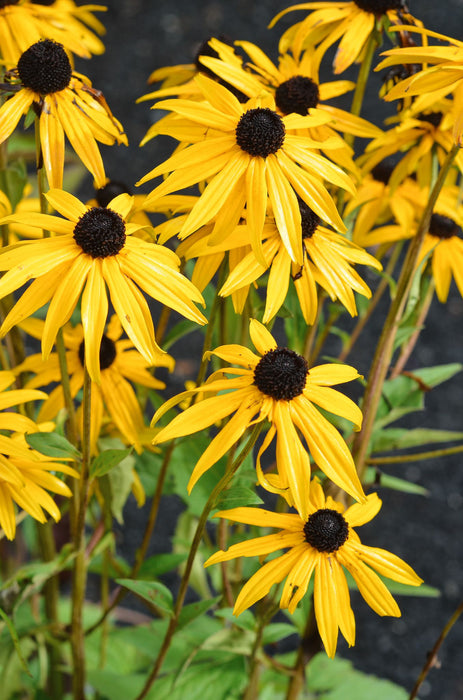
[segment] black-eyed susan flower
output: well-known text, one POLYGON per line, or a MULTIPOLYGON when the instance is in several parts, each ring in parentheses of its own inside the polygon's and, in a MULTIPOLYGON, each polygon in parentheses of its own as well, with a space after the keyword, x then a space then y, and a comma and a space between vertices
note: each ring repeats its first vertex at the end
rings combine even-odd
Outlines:
POLYGON ((387 57, 374 70, 380 70, 391 66, 405 64, 423 64, 423 69, 398 82, 384 97, 388 101, 405 97, 416 97, 415 104, 418 109, 423 111, 434 109, 435 103, 453 91, 456 108, 453 128, 455 141, 461 143, 463 136, 463 42, 444 35, 421 28, 405 26, 405 30, 422 34, 423 40, 423 46, 411 46, 387 51, 382 54, 387 57), (428 45, 428 37, 447 42, 447 46, 439 45, 428 45))
POLYGON ((334 73, 339 74, 345 70, 360 57, 374 29, 383 27, 386 23, 403 24, 404 19, 412 24, 415 20, 406 9, 404 0, 366 0, 340 1, 336 0, 328 2, 309 2, 290 6, 278 14, 271 22, 271 27, 284 15, 295 10, 313 10, 306 18, 292 27, 284 34, 280 43, 280 49, 285 50, 289 43, 298 54, 306 43, 317 45, 318 61, 334 43, 340 40, 333 63, 334 73))
MULTIPOLYGON (((344 133, 348 133, 367 138, 378 136, 382 132, 379 128, 366 120, 329 104, 329 100, 340 96, 356 87, 354 82, 343 80, 321 82, 319 76, 319 66, 313 51, 305 51, 297 58, 289 52, 280 55, 278 65, 274 64, 266 54, 256 45, 245 41, 236 41, 237 45, 246 51, 252 63, 240 64, 222 59, 222 44, 217 40, 211 40, 211 45, 219 55, 220 59, 208 56, 200 56, 200 63, 222 76, 232 85, 250 98, 258 96, 263 90, 272 92, 278 112, 283 115, 294 113, 302 115, 315 114, 319 111, 329 113, 331 117, 329 126, 319 127, 321 141, 334 136, 333 129, 344 133)), ((317 128, 311 133, 316 138, 317 128)))
POLYGON ((4 335, 13 326, 27 318, 46 303, 50 301, 42 337, 42 349, 44 360, 48 357, 59 329, 69 320, 82 292, 81 314, 85 341, 85 362, 93 381, 100 382, 99 353, 108 311, 107 285, 112 304, 128 337, 150 365, 156 365, 159 349, 156 344, 151 314, 146 300, 140 290, 199 324, 207 321, 197 309, 194 302, 203 303, 201 294, 187 278, 179 272, 179 259, 173 251, 130 235, 142 228, 140 224, 127 222, 133 205, 133 197, 123 193, 111 201, 107 207, 88 207, 72 195, 60 190, 52 190, 45 194, 51 206, 63 216, 14 214, 2 222, 17 221, 48 230, 57 235, 37 241, 24 241, 0 250, 0 270, 8 270, 0 281, 0 298, 33 280, 5 319, 0 331, 4 335))
POLYGON ((355 215, 355 221, 353 231, 353 239, 356 244, 366 247, 383 243, 390 243, 412 237, 415 232, 420 213, 425 205, 428 189, 420 187, 414 179, 407 177, 400 182, 398 179, 401 173, 397 169, 392 162, 382 161, 372 168, 371 172, 366 173, 356 195, 349 200, 343 213, 347 217, 355 215), (391 183, 392 174, 395 181, 391 183))
POLYGON ((91 29, 100 34, 104 33, 104 27, 92 13, 97 10, 101 11, 107 9, 99 5, 76 6, 73 0, 58 0, 54 2, 34 2, 27 0, 3 0, 0 4, 0 55, 4 64, 9 68, 16 65, 22 53, 37 41, 46 38, 59 42, 68 50, 77 55, 88 58, 93 54, 100 54, 104 52, 104 45, 91 29))
MULTIPOLYGON (((122 338, 122 328, 118 317, 113 315, 102 337, 99 356, 100 366, 100 384, 92 384, 91 441, 92 451, 95 452, 97 440, 100 436, 103 423, 109 419, 113 422, 125 441, 134 446, 137 452, 141 452, 145 436, 146 428, 141 408, 131 382, 157 390, 165 388, 165 384, 153 376, 146 361, 134 347, 130 340, 122 338)), ((15 369, 15 373, 25 373, 29 378, 25 386, 29 388, 45 387, 53 383, 58 383, 41 407, 37 418, 39 422, 55 419, 59 410, 64 407, 63 389, 60 383, 61 375, 58 356, 52 352, 47 360, 43 361, 40 354, 30 355, 15 369)), ((85 345, 83 327, 79 324, 73 327, 68 323, 63 330, 63 337, 66 350, 67 369, 69 373, 71 394, 74 399, 83 386, 85 345)), ((44 321, 36 319, 28 319, 20 325, 31 336, 40 339, 43 334, 44 321)), ((166 353, 159 353, 157 357, 157 366, 173 369, 174 359, 166 353)), ((81 426, 82 418, 79 408, 78 421, 81 426)))
POLYGON ((431 269, 439 302, 446 303, 453 277, 461 296, 463 297, 463 240, 462 236, 463 218, 463 207, 459 199, 459 188, 454 188, 445 188, 438 199, 431 217, 428 231, 423 242, 418 264, 429 255, 431 256, 431 269))
MULTIPOLYGON (((289 488, 293 501, 303 513, 310 480, 310 468, 298 431, 301 433, 316 464, 333 481, 359 501, 365 499, 350 451, 337 429, 318 411, 318 407, 345 418, 359 428, 362 420, 361 411, 353 401, 331 387, 360 377, 354 368, 346 365, 334 364, 309 368, 305 358, 290 349, 279 347, 270 332, 254 318, 250 323, 250 337, 259 355, 240 345, 223 345, 209 354, 238 366, 221 369, 213 373, 206 382, 195 389, 184 392, 166 402, 154 415, 153 424, 168 410, 198 392, 200 396, 195 404, 176 416, 154 439, 155 444, 202 430, 231 415, 230 419, 213 439, 193 469, 188 488, 190 492, 202 474, 220 459, 241 437, 250 425, 267 419, 271 424, 260 452, 267 448, 275 434, 277 462, 279 473, 279 490, 289 488)), ((269 482, 263 480, 259 469, 258 476, 265 488, 269 488, 269 482)))
POLYGON ((98 187, 103 186, 106 181, 103 162, 96 141, 109 145, 116 143, 127 144, 127 138, 120 123, 113 116, 100 91, 94 89, 86 77, 73 71, 68 55, 62 45, 47 39, 35 43, 22 54, 15 69, 8 72, 8 90, 14 93, 0 109, 0 144, 11 135, 22 117, 32 108, 38 113, 40 128, 40 139, 44 165, 50 188, 61 188, 65 155, 65 135, 79 158, 93 176, 98 187))
POLYGON ((0 525, 8 539, 13 539, 16 531, 16 518, 15 503, 39 522, 46 522, 45 510, 57 521, 61 516, 59 509, 47 491, 68 497, 72 495, 70 489, 54 472, 60 472, 78 478, 77 472, 70 467, 59 462, 51 460, 28 446, 23 437, 24 432, 35 432, 38 426, 26 416, 7 410, 18 404, 45 398, 44 392, 31 389, 9 389, 15 380, 15 375, 11 372, 0 372, 0 428, 2 432, 0 436, 0 525))
MULTIPOLYGON (((159 197, 207 180, 206 187, 186 219, 179 234, 182 239, 214 220, 215 230, 213 244, 224 240, 238 222, 246 204, 248 224, 252 235, 250 241, 257 257, 262 260, 261 236, 269 201, 278 228, 292 259, 302 264, 301 218, 296 193, 320 216, 338 230, 345 231, 345 227, 323 180, 350 191, 355 189, 351 180, 343 170, 316 152, 320 144, 308 138, 292 134, 293 130, 315 126, 328 120, 319 116, 302 116, 293 114, 282 117, 276 112, 273 98, 268 94, 241 104, 229 90, 203 75, 195 77, 206 101, 168 100, 157 103, 154 107, 171 111, 185 122, 183 148, 147 174, 138 185, 159 175, 170 173, 166 179, 147 196, 147 207, 159 197), (192 126, 191 138, 187 138, 189 121, 192 126)), ((175 120, 171 120, 172 134, 175 138, 175 120)))
POLYGON ((279 584, 285 579, 279 606, 293 613, 306 592, 313 576, 314 582, 314 607, 319 632, 329 658, 335 656, 339 629, 350 646, 355 645, 355 619, 350 603, 349 591, 344 569, 352 575, 361 594, 372 609, 381 616, 401 616, 400 609, 385 584, 377 574, 407 585, 419 586, 423 581, 403 560, 386 550, 362 544, 354 528, 362 525, 373 519, 381 507, 381 501, 375 493, 368 496, 365 503, 352 505, 348 509, 330 497, 325 498, 320 484, 314 481, 311 487, 307 515, 275 513, 261 509, 244 507, 218 512, 214 516, 245 524, 277 528, 277 533, 263 536, 230 546, 227 551, 219 551, 205 562, 205 566, 243 556, 258 556, 264 558, 269 554, 284 549, 288 551, 263 565, 245 584, 239 594, 234 607, 234 614, 238 615, 265 596, 274 584, 279 584))
MULTIPOLYGON (((353 264, 363 264, 382 270, 381 263, 342 235, 336 233, 321 225, 321 221, 307 205, 300 199, 304 259, 302 267, 292 262, 283 243, 273 220, 269 219, 264 227, 263 253, 267 264, 265 267, 257 261, 252 251, 243 256, 241 260, 235 264, 220 292, 221 296, 227 296, 243 288, 247 290, 263 274, 269 269, 263 322, 268 323, 278 312, 285 300, 291 278, 294 283, 304 318, 308 324, 313 324, 317 316, 318 302, 317 284, 324 289, 333 301, 339 299, 352 316, 357 315, 357 311, 354 291, 370 299, 371 292, 368 286, 353 267, 353 264)), ((245 303, 241 297, 240 302, 245 303)))

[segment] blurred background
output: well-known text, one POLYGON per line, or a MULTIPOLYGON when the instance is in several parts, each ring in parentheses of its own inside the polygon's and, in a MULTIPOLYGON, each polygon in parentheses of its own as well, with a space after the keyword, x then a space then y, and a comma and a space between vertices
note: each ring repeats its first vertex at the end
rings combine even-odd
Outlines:
MULTIPOLYGON (((461 536, 463 504, 463 470, 459 455, 442 459, 385 467, 387 473, 416 482, 428 490, 429 496, 411 495, 379 488, 384 505, 373 524, 363 527, 360 534, 364 543, 389 549, 411 564, 427 584, 440 588, 442 594, 437 598, 399 597, 402 617, 398 619, 379 619, 357 594, 352 595, 357 624, 357 645, 350 650, 343 642, 339 647, 340 654, 366 672, 390 679, 411 689, 430 650, 441 630, 461 600, 463 591, 463 540, 461 536)), ((108 0, 108 12, 99 15, 107 29, 105 54, 88 62, 78 61, 77 68, 92 80, 94 87, 102 90, 113 113, 123 123, 129 140, 129 147, 102 147, 108 177, 123 181, 135 191, 134 183, 172 152, 175 143, 167 137, 158 137, 140 149, 138 144, 157 115, 150 108, 151 102, 135 104, 136 99, 150 91, 146 83, 149 74, 158 67, 192 62, 199 45, 210 36, 219 34, 256 43, 273 59, 277 59, 278 40, 284 29, 304 16, 300 11, 285 17, 270 31, 267 26, 272 17, 287 6, 283 0, 108 0)), ((463 361, 463 301, 454 288, 445 307, 434 300, 418 345, 406 369, 463 361)), ((442 668, 432 670, 420 693, 421 700, 461 700, 463 696, 463 620, 452 629, 438 657, 442 668)), ((426 412, 408 424, 450 430, 463 430, 463 372, 426 395, 426 412)), ((429 28, 463 40, 463 0, 410 0, 410 11, 429 28)), ((170 350, 177 361, 177 370, 168 385, 169 394, 182 390, 184 380, 193 378, 202 343, 200 335, 188 348, 179 343, 170 350)), ((140 523, 145 521, 148 506, 140 512, 135 505, 129 505, 124 514, 125 522, 119 533, 119 547, 130 558, 139 545, 142 534, 140 523)), ((176 517, 182 508, 179 499, 167 496, 155 539, 149 552, 168 551, 176 517)), ((361 373, 368 374, 372 351, 382 324, 381 317, 362 338, 349 360, 361 373)), ((389 105, 384 113, 376 97, 382 78, 377 73, 369 82, 364 116, 377 123, 394 109, 389 105)), ((92 196, 92 182, 84 180, 82 196, 92 196)), ((355 80, 356 72, 354 68, 342 77, 355 80)), ((141 191, 148 192, 152 188, 149 183, 141 191)))

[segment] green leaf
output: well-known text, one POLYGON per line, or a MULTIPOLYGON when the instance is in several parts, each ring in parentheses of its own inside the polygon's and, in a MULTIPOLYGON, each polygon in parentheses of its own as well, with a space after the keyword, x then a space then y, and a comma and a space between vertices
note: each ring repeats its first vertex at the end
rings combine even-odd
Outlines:
POLYGON ((184 627, 198 617, 209 610, 221 600, 222 596, 220 595, 208 600, 203 600, 184 606, 179 616, 178 627, 180 629, 184 627))
POLYGON ((263 503, 263 500, 251 489, 241 486, 233 486, 223 491, 216 505, 219 510, 229 509, 239 507, 255 505, 259 505, 263 503))
MULTIPOLYGON (((24 435, 26 440, 31 447, 41 453, 47 456, 57 458, 67 458, 75 460, 82 460, 82 455, 65 437, 54 432, 37 432, 24 435)), ((59 465, 57 465, 57 471, 59 471, 59 465)))
POLYGON ((0 607, 0 616, 4 621, 8 629, 10 634, 17 654, 19 658, 21 664, 24 670, 29 677, 32 677, 32 674, 22 653, 18 635, 14 625, 10 617, 0 607))
POLYGON ((0 188, 7 196, 10 201, 13 212, 21 200, 23 196, 24 189, 27 182, 27 171, 25 163, 22 159, 17 159, 9 162, 8 167, 0 169, 0 188))
POLYGON ((130 454, 123 459, 107 473, 103 475, 100 479, 99 485, 105 499, 110 505, 111 512, 115 519, 121 524, 123 523, 123 509, 131 492, 133 480, 133 469, 136 459, 130 454))
POLYGON ((109 449, 102 452, 93 460, 90 469, 90 477, 96 478, 104 475, 111 471, 116 466, 132 453, 132 448, 126 449, 109 449))
POLYGON ((457 441, 463 439, 463 432, 423 428, 410 429, 398 428, 388 428, 377 432, 374 436, 372 443, 372 453, 404 449, 426 445, 457 441))
POLYGON ((372 700, 407 700, 408 694, 403 688, 387 680, 380 679, 372 675, 365 674, 353 668, 352 663, 338 657, 330 660, 325 654, 321 653, 315 656, 309 664, 307 671, 307 690, 316 693, 319 700, 372 700))
POLYGON ((253 614, 250 610, 246 610, 238 616, 233 616, 233 608, 230 607, 226 608, 221 608, 214 613, 216 617, 224 619, 233 623, 233 625, 239 628, 250 631, 254 631, 256 627, 256 621, 253 614))
POLYGON ((162 575, 175 569, 187 559, 188 554, 186 553, 171 554, 171 553, 153 555, 144 561, 140 568, 138 576, 140 578, 157 578, 162 575))
POLYGON ((262 641, 263 645, 273 644, 296 633, 295 626, 285 623, 275 623, 268 625, 264 628, 262 641))
POLYGON ((255 639, 255 633, 247 630, 232 628, 224 628, 213 635, 203 642, 201 648, 205 650, 228 651, 235 654, 250 655, 252 650, 255 639))
POLYGON ((173 613, 173 599, 171 591, 164 585, 159 582, 143 581, 123 578, 121 579, 116 579, 116 583, 126 588, 166 613, 171 617, 173 613))
POLYGON ((406 480, 386 474, 374 467, 371 467, 367 469, 365 481, 366 484, 375 485, 375 487, 379 485, 383 487, 398 491, 417 495, 428 496, 430 491, 422 486, 406 480))
POLYGON ((182 338, 191 333, 198 330, 198 324, 188 320, 181 320, 172 327, 166 335, 162 345, 164 350, 168 351, 173 344, 182 338))

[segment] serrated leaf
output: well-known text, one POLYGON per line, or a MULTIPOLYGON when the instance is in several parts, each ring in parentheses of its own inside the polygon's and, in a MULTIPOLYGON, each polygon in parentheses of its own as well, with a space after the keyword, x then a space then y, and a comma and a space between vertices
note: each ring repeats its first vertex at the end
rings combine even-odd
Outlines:
POLYGON ((119 464, 132 452, 132 448, 126 449, 109 449, 102 452, 93 460, 90 469, 90 477, 97 478, 106 474, 119 464))
POLYGON ((121 524, 123 523, 123 509, 131 492, 133 480, 133 469, 135 462, 133 455, 128 455, 108 472, 101 477, 99 483, 100 488, 107 503, 109 504, 111 512, 115 519, 121 524))
POLYGON ((58 458, 66 458, 80 461, 82 457, 80 451, 75 448, 65 437, 54 432, 37 432, 24 435, 26 440, 31 447, 46 456, 58 458))
POLYGON ((250 610, 246 610, 237 617, 233 615, 233 608, 228 607, 226 608, 221 608, 214 613, 216 617, 224 619, 233 623, 237 627, 245 630, 254 631, 256 627, 256 621, 253 614, 250 610))
POLYGON ((264 628, 262 640, 263 645, 269 644, 273 644, 294 634, 296 634, 295 626, 285 623, 275 623, 268 625, 264 628))
POLYGON ((185 606, 183 607, 178 620, 178 629, 181 629, 198 617, 209 610, 221 600, 223 596, 219 595, 211 599, 199 601, 185 606))
POLYGON ((221 510, 254 505, 259 505, 263 503, 263 500, 251 489, 241 486, 232 486, 232 487, 222 492, 220 498, 216 504, 216 507, 221 510))
POLYGON ((171 617, 173 613, 173 599, 171 591, 163 584, 159 582, 145 581, 121 578, 123 579, 116 579, 116 583, 126 588, 145 600, 149 602, 165 612, 171 617))
POLYGON ((228 651, 235 654, 250 655, 252 650, 255 639, 255 633, 247 630, 232 628, 224 628, 213 635, 204 641, 201 647, 204 650, 228 651))

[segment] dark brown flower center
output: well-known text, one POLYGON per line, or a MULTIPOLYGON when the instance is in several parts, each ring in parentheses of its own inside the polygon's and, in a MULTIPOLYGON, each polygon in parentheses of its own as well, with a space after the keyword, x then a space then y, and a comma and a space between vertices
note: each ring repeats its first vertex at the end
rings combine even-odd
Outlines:
POLYGON ((321 220, 319 216, 300 198, 298 196, 299 207, 301 215, 301 223, 302 235, 303 239, 311 238, 320 224, 321 220))
POLYGON ((260 391, 276 400, 290 400, 301 394, 305 386, 308 372, 308 364, 304 357, 287 348, 277 348, 267 352, 255 367, 254 374, 254 383, 260 391))
POLYGON ((389 181, 395 166, 392 162, 393 161, 385 160, 376 165, 371 171, 372 177, 377 181, 387 185, 389 181))
POLYGON ((320 509, 310 515, 303 528, 306 541, 313 547, 319 551, 330 553, 336 551, 345 543, 348 538, 349 531, 348 524, 343 515, 333 509, 324 508, 326 509, 320 509))
POLYGON ((110 180, 107 184, 97 190, 96 189, 95 197, 100 207, 107 207, 110 202, 117 196, 123 193, 131 194, 129 187, 120 181, 110 180))
POLYGON ((259 156, 265 158, 279 150, 284 143, 285 135, 285 126, 280 116, 274 111, 268 108, 257 108, 246 111, 241 117, 235 130, 236 141, 240 148, 248 153, 252 156, 259 156))
POLYGON ((74 228, 74 238, 76 242, 86 254, 90 255, 94 258, 102 258, 117 254, 123 247, 126 239, 125 228, 125 223, 121 216, 109 208, 92 207, 80 218, 74 228))
POLYGON ((447 239, 460 234, 460 227, 451 218, 438 214, 434 213, 431 217, 429 228, 429 233, 432 235, 442 239, 447 239))
POLYGON ((301 115, 306 116, 310 108, 314 108, 318 105, 320 96, 318 84, 308 77, 302 76, 294 76, 278 86, 275 93, 275 102, 280 111, 284 114, 296 113, 301 115))
POLYGON ((22 54, 18 62, 17 69, 22 85, 42 95, 51 94, 63 90, 68 86, 72 76, 72 68, 68 57, 62 45, 46 38, 34 44, 22 54))
POLYGON ((33 4, 45 5, 48 6, 52 5, 55 1, 56 0, 33 0, 33 4))
POLYGON ((18 4, 19 0, 0 0, 0 9, 9 5, 14 5, 18 4))
POLYGON ((437 128, 440 124, 442 120, 443 113, 438 111, 436 112, 422 113, 418 114, 417 119, 421 121, 429 123, 437 128))
MULTIPOLYGON (((100 369, 104 370, 110 367, 113 363, 116 357, 116 346, 113 340, 104 334, 101 341, 99 357, 100 365, 100 369)), ((78 348, 78 354, 81 365, 84 367, 85 359, 85 342, 83 340, 78 348)))
POLYGON ((403 9, 404 0, 354 0, 355 4, 363 11, 372 13, 376 15, 380 15, 385 13, 389 10, 398 10, 403 9))

